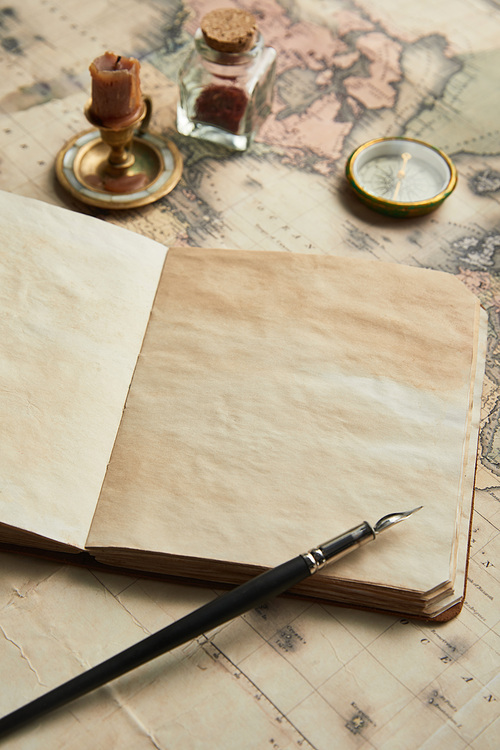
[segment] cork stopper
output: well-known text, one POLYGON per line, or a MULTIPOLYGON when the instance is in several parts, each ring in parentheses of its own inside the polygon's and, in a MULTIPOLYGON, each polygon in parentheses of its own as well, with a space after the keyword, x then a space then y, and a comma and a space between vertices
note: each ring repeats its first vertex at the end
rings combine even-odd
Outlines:
POLYGON ((211 48, 221 52, 234 53, 246 51, 253 46, 257 28, 255 16, 240 9, 224 8, 214 10, 206 14, 201 20, 201 29, 206 42, 211 48))

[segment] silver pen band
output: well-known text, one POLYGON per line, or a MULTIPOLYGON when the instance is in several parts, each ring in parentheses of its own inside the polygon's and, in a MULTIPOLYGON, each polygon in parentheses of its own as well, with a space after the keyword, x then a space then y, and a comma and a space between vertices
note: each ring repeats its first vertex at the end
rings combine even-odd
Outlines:
POLYGON ((308 564, 311 574, 322 568, 327 562, 322 551, 320 547, 310 550, 302 555, 308 564))
POLYGON ((312 574, 324 567, 326 564, 339 559, 343 556, 372 540, 376 539, 376 534, 369 522, 364 522, 342 534, 302 554, 302 556, 308 565, 310 574, 312 574))

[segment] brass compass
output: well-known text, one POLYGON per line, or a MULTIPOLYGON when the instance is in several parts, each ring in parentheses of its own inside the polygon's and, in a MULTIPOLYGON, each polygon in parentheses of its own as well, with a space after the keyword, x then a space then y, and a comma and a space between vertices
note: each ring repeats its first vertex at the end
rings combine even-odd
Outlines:
POLYGON ((440 150, 424 142, 409 138, 393 137, 373 140, 362 145, 351 154, 346 165, 346 176, 351 186, 361 200, 372 209, 385 214, 397 217, 409 217, 425 214, 435 209, 449 196, 456 186, 457 176, 456 168, 447 155, 440 150))

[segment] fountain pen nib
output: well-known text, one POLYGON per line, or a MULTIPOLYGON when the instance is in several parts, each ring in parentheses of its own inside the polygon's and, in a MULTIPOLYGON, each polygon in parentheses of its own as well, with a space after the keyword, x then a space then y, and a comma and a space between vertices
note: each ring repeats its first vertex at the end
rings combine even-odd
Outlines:
POLYGON ((408 517, 422 508, 424 506, 420 506, 409 511, 389 514, 381 518, 373 527, 375 534, 377 534, 398 523, 404 520, 408 517))

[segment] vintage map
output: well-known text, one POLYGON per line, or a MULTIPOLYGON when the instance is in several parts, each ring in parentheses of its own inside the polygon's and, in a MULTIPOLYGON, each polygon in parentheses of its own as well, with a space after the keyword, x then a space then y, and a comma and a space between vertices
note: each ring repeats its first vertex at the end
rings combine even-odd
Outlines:
MULTIPOLYGON (((359 256, 433 268, 455 274, 478 295, 489 315, 489 340, 467 600, 459 617, 443 625, 432 625, 283 599, 257 610, 59 712, 34 731, 4 744, 13 748, 274 748, 356 749, 470 748, 482 750, 497 748, 500 723, 500 317, 500 3, 496 0, 423 0, 412 4, 386 0, 240 0, 236 2, 164 0, 13 0, 0 9, 0 188, 91 213, 166 243, 359 256), (140 58, 143 90, 153 96, 153 129, 175 141, 184 159, 183 179, 170 195, 145 209, 113 213, 76 204, 54 182, 53 165, 58 152, 67 140, 88 126, 82 111, 90 91, 89 62, 107 49, 140 58), (202 15, 211 8, 232 4, 255 12, 267 43, 278 51, 278 68, 274 108, 251 149, 242 155, 176 133, 177 73, 202 15), (360 204, 344 178, 345 160, 365 140, 388 135, 405 135, 425 140, 449 153, 459 172, 458 188, 436 213, 402 221, 380 216, 360 204)), ((214 592, 94 573, 4 554, 0 556, 0 713, 4 713, 164 625, 213 596, 214 592)))

